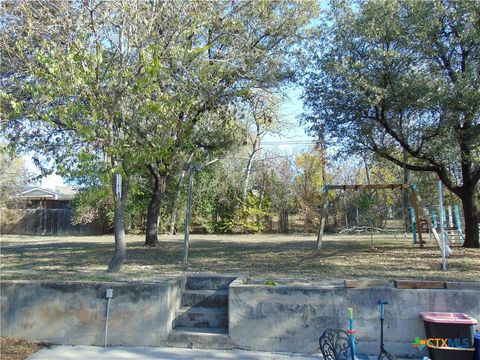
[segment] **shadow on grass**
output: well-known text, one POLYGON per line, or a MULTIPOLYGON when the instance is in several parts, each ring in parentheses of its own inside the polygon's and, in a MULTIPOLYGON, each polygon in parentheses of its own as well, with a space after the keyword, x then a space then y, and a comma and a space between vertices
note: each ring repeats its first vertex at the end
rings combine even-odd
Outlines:
MULTIPOLYGON (((190 246, 189 259, 189 271, 198 272, 235 272, 248 273, 252 275, 307 276, 331 278, 371 277, 394 278, 424 278, 437 279, 447 276, 451 279, 472 280, 480 270, 479 261, 472 260, 459 250, 458 255, 452 256, 452 272, 443 275, 438 268, 439 250, 431 245, 423 249, 403 242, 377 240, 372 243, 379 251, 370 251, 370 240, 359 240, 339 239, 331 241, 325 240, 319 253, 314 250, 316 240, 268 241, 243 242, 239 241, 226 241, 222 239, 197 239, 193 236, 190 246)), ((54 241, 21 243, 21 242, 2 242, 2 271, 35 272, 44 275, 71 271, 89 272, 104 271, 113 253, 114 242, 63 241, 59 239, 54 241)), ((122 274, 140 276, 147 278, 156 274, 178 272, 182 271, 181 262, 184 242, 180 239, 160 240, 160 246, 155 248, 145 248, 142 241, 131 241, 127 243, 127 257, 122 274)))
MULTIPOLYGON (((43 267, 47 264, 53 264, 58 267, 105 263, 104 259, 108 261, 113 251, 114 243, 100 243, 64 241, 59 240, 54 242, 44 243, 28 243, 24 244, 11 242, 2 244, 3 264, 3 270, 17 270, 28 269, 33 270, 39 267, 43 267)), ((221 240, 197 240, 193 239, 190 246, 189 258, 193 262, 216 260, 242 263, 260 257, 277 261, 281 261, 282 256, 289 255, 295 255, 300 261, 304 257, 312 257, 314 244, 310 241, 297 241, 273 243, 269 242, 242 243, 238 242, 229 243, 221 240)), ((176 264, 181 257, 183 249, 183 242, 176 240, 168 241, 162 240, 159 247, 153 248, 143 248, 143 242, 138 241, 127 243, 127 259, 125 264, 136 264, 141 265, 176 264)), ((355 248, 350 244, 335 243, 331 245, 325 242, 320 257, 334 255, 338 253, 351 253, 363 248, 357 244, 355 248)))

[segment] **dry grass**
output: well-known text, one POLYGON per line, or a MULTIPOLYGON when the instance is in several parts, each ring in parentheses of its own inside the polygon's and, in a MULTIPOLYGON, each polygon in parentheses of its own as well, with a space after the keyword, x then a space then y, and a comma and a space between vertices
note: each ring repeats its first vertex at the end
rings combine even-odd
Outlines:
POLYGON ((24 339, 20 339, 4 337, 0 337, 0 358, 3 360, 20 360, 27 359, 29 356, 45 347, 45 344, 24 339))
MULTIPOLYGON (((370 235, 340 236, 326 236, 320 254, 314 253, 315 235, 191 235, 188 272, 247 273, 254 277, 277 279, 287 278, 302 281, 355 278, 424 279, 460 281, 474 281, 480 279, 480 249, 453 248, 453 255, 449 258, 447 273, 440 271, 440 250, 432 242, 423 249, 402 238, 395 239, 393 235, 377 234, 373 239, 378 252, 369 251, 370 235)), ((111 280, 134 280, 153 281, 161 276, 182 273, 181 261, 183 245, 183 236, 162 236, 160 248, 143 248, 143 236, 135 235, 128 236, 127 259, 120 274, 109 274, 104 271, 113 251, 113 235, 94 237, 61 237, 3 236, 1 242, 1 266, 3 279, 111 280)))

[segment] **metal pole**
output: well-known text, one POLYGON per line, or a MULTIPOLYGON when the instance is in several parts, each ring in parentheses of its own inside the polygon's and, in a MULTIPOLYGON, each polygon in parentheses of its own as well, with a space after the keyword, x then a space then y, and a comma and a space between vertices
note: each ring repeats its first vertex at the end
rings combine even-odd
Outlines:
POLYGON ((417 242, 417 226, 416 221, 414 208, 412 206, 410 209, 410 215, 412 226, 413 244, 416 244, 417 242))
POLYGON ((188 164, 189 178, 188 201, 186 211, 185 227, 184 238, 184 249, 182 265, 187 266, 188 259, 189 237, 189 227, 191 216, 192 197, 193 179, 193 175, 194 173, 193 168, 193 164, 188 164))
POLYGON ((353 308, 348 308, 349 320, 349 332, 352 349, 351 356, 352 360, 356 359, 355 358, 356 349, 355 348, 355 331, 353 325, 353 308))
POLYGON ((454 212, 455 223, 457 228, 457 230, 460 236, 462 241, 464 241, 462 226, 460 218, 459 206, 456 203, 453 208, 454 212))
MULTIPOLYGON (((440 216, 440 225, 441 237, 442 265, 442 271, 446 271, 447 270, 446 265, 446 248, 445 243, 444 222, 444 216, 440 216)), ((439 209, 439 213, 443 215, 444 211, 443 204, 442 183, 440 179, 438 182, 439 209)))
POLYGON ((219 160, 218 158, 204 164, 194 163, 187 163, 186 166, 188 166, 189 176, 188 202, 187 205, 186 212, 184 240, 184 250, 182 263, 183 267, 186 267, 188 262, 189 238, 189 227, 191 218, 192 198, 193 185, 194 173, 195 171, 199 171, 205 167, 214 163, 219 160))
POLYGON ((317 236, 316 248, 317 252, 321 248, 322 244, 324 228, 325 227, 326 219, 328 212, 329 201, 328 200, 328 185, 326 185, 325 188, 324 194, 323 194, 321 215, 319 228, 317 236))

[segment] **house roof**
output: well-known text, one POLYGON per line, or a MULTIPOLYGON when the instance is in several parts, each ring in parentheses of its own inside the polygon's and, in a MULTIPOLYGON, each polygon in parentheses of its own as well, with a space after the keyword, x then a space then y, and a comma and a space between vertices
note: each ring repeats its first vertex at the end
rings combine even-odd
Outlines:
POLYGON ((76 190, 66 186, 58 186, 55 190, 37 187, 28 187, 22 192, 16 195, 18 197, 29 200, 49 199, 54 200, 72 200, 75 196, 76 190))

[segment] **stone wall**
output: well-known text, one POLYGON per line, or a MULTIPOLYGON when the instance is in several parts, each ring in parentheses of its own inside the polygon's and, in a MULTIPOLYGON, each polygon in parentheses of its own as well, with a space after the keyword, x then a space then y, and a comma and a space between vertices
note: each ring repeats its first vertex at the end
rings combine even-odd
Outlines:
POLYGON ((241 348, 254 350, 273 351, 285 351, 309 353, 318 351, 318 339, 327 327, 347 329, 348 325, 348 317, 347 308, 353 307, 360 351, 370 354, 379 354, 380 327, 378 299, 384 299, 391 303, 386 307, 385 342, 388 350, 398 355, 419 357, 427 354, 426 350, 419 352, 411 344, 417 336, 425 338, 423 322, 418 315, 420 311, 446 311, 467 313, 480 321, 480 290, 412 289, 398 289, 391 287, 380 288, 348 289, 342 286, 319 287, 311 286, 277 286, 247 285, 237 280, 230 285, 229 302, 229 332, 232 342, 241 348))
POLYGON ((1 336, 10 336, 45 341, 55 344, 88 345, 103 345, 104 341, 106 303, 105 293, 107 288, 114 289, 110 304, 108 338, 108 345, 151 346, 159 346, 168 335, 175 312, 179 305, 181 290, 185 281, 183 276, 178 278, 166 279, 156 283, 100 283, 66 282, 16 281, 1 281, 1 336))

